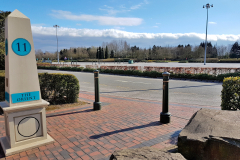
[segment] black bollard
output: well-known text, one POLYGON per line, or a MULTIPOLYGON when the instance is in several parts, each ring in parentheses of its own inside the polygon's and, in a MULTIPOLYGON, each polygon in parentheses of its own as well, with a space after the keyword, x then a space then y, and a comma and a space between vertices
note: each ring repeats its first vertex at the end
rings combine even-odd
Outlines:
POLYGON ((97 70, 94 71, 94 76, 95 90, 95 102, 93 104, 93 109, 96 110, 101 110, 101 104, 99 94, 99 71, 97 70))
POLYGON ((162 112, 160 114, 160 122, 165 124, 166 123, 170 123, 171 115, 171 113, 169 111, 169 79, 170 73, 168 72, 164 72, 163 74, 162 72, 163 78, 163 92, 162 107, 162 112))

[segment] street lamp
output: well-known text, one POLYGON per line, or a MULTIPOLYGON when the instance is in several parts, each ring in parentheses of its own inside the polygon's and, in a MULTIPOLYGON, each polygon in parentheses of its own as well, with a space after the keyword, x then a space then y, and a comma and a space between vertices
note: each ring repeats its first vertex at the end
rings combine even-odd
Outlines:
POLYGON ((211 7, 213 7, 213 3, 211 6, 208 2, 208 4, 204 5, 203 6, 204 9, 206 6, 207 12, 207 16, 206 29, 206 34, 205 47, 205 52, 204 61, 204 65, 206 65, 206 57, 207 43, 207 33, 208 19, 208 9, 211 7))
POLYGON ((59 63, 59 59, 58 46, 58 41, 57 32, 57 28, 59 28, 59 26, 57 25, 52 26, 56 28, 56 32, 57 44, 57 49, 58 61, 58 65, 59 63))

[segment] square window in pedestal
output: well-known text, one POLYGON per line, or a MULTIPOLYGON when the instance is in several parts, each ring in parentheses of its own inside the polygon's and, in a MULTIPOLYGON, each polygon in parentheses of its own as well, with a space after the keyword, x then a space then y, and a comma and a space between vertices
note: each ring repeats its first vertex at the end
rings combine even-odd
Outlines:
POLYGON ((32 114, 19 117, 14 117, 15 134, 16 142, 23 141, 21 140, 31 139, 37 137, 43 136, 42 127, 42 117, 41 113, 36 113, 38 114, 32 114))

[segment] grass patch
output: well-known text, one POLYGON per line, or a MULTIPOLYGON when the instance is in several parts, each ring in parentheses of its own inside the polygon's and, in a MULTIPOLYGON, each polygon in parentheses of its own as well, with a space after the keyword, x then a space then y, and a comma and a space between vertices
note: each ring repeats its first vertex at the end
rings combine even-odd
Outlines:
POLYGON ((62 109, 66 109, 71 108, 78 107, 82 105, 90 104, 90 103, 78 100, 78 102, 74 103, 63 104, 55 105, 50 105, 46 107, 46 111, 50 111, 62 109))

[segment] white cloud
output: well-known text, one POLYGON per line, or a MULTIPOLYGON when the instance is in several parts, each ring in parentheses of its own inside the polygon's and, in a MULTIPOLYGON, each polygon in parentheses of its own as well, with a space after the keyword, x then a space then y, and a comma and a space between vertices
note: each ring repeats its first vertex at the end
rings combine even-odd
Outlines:
POLYGON ((146 4, 149 4, 149 1, 148 0, 144 0, 145 5, 146 4))
POLYGON ((158 25, 162 23, 156 23, 158 25))
POLYGON ((81 26, 82 24, 77 23, 76 25, 81 26))
POLYGON ((139 18, 135 18, 121 17, 117 17, 103 16, 89 15, 83 14, 79 15, 75 15, 68 11, 56 10, 52 10, 52 14, 51 15, 56 18, 60 19, 64 19, 80 21, 98 21, 100 25, 107 25, 124 26, 136 26, 141 24, 143 20, 144 19, 139 18))
POLYGON ((153 26, 154 28, 158 28, 158 26, 153 26))
POLYGON ((131 7, 129 8, 132 10, 134 10, 140 8, 142 5, 150 3, 146 0, 144 0, 144 1, 138 4, 131 7))
POLYGON ((114 29, 121 30, 126 29, 123 27, 115 26, 114 29))
MULTIPOLYGON (((86 29, 66 28, 60 27, 58 30, 58 36, 80 37, 109 37, 113 38, 134 39, 170 39, 174 40, 182 38, 187 38, 191 39, 192 38, 196 38, 200 40, 205 40, 205 33, 138 33, 130 32, 114 29, 106 29, 102 30, 94 29, 86 29)), ((214 35, 208 34, 208 41, 216 41, 220 40, 225 41, 236 41, 240 39, 240 34, 238 35, 234 35, 230 34, 226 35, 225 34, 219 35, 214 35)), ((33 34, 43 35, 47 35, 51 36, 56 34, 55 30, 56 29, 52 27, 32 26, 32 30, 33 34)))
POLYGON ((121 11, 114 9, 114 8, 107 5, 104 5, 105 8, 99 8, 99 10, 104 11, 105 11, 110 15, 114 15, 119 12, 121 12, 121 11))
POLYGON ((116 8, 106 5, 104 5, 103 8, 99 8, 99 10, 104 11, 108 13, 108 15, 116 15, 117 13, 121 13, 130 12, 131 10, 135 10, 139 8, 145 4, 149 4, 148 0, 144 0, 144 1, 136 5, 131 6, 128 10, 127 6, 126 8, 125 5, 120 5, 118 8, 120 9, 114 9, 116 8))
POLYGON ((207 22, 210 24, 218 24, 215 22, 207 22))
POLYGON ((134 10, 139 8, 140 6, 141 8, 142 3, 135 5, 130 8, 130 9, 134 10))

